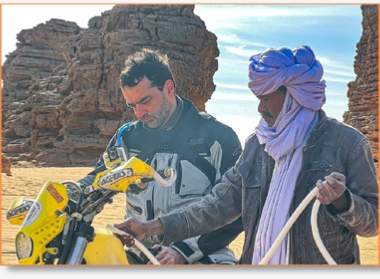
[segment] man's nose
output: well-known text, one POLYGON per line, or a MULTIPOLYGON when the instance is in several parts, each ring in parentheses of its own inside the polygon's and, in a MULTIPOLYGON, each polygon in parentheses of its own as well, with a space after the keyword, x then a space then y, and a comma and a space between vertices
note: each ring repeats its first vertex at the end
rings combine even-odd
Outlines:
POLYGON ((258 112, 261 113, 267 110, 266 109, 266 108, 263 101, 260 100, 259 103, 258 108, 258 112))
POLYGON ((147 111, 145 107, 145 106, 137 104, 134 109, 134 112, 137 118, 140 119, 144 117, 147 113, 147 111))

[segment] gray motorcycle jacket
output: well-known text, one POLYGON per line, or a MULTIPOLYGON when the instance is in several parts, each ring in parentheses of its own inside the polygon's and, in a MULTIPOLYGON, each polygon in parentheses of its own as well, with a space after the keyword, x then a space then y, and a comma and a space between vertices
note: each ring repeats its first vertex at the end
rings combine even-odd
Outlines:
MULTIPOLYGON (((360 252, 356 236, 367 237, 378 236, 378 188, 377 173, 371 148, 368 139, 357 130, 335 119, 327 117, 321 109, 319 113, 320 121, 311 133, 303 150, 303 159, 300 172, 296 182, 296 186, 289 217, 310 191, 316 187, 316 182, 333 172, 339 172, 345 175, 347 189, 350 199, 350 208, 345 212, 337 213, 331 205, 321 205, 318 212, 317 221, 322 242, 331 256, 337 264, 360 264, 360 252)), ((274 167, 274 161, 264 150, 265 146, 260 144, 254 133, 246 140, 243 152, 234 167, 225 173, 221 182, 214 187, 211 194, 205 197, 200 201, 191 205, 160 217, 165 229, 163 244, 176 240, 206 233, 235 220, 241 216, 245 234, 245 239, 240 264, 251 264, 253 255, 254 243, 262 211, 268 191, 274 167)), ((310 217, 315 197, 298 218, 291 228, 288 234, 288 264, 323 264, 327 263, 317 247, 312 233, 310 217)))
MULTIPOLYGON (((123 147, 128 158, 135 156, 148 163, 157 171, 170 167, 176 168, 177 174, 177 181, 170 187, 163 187, 154 181, 148 183, 146 190, 137 192, 129 189, 126 194, 126 217, 132 217, 144 221, 159 217, 176 209, 187 205, 210 193, 212 188, 226 170, 233 166, 241 153, 241 145, 235 132, 229 127, 219 122, 209 114, 198 111, 191 101, 183 98, 183 112, 177 124, 170 130, 163 130, 145 129, 141 121, 128 123, 121 127, 111 140, 107 148, 117 145, 123 147)), ((233 264, 237 261, 228 245, 240 233, 241 229, 236 230, 236 224, 231 224, 217 231, 205 236, 197 236, 173 243, 167 243, 173 248, 183 255, 189 264, 198 262, 205 263, 222 263, 233 264), (221 240, 212 236, 215 234, 221 236, 221 240)), ((79 182, 87 185, 92 182, 96 174, 104 169, 104 163, 101 157, 94 171, 79 182)), ((160 239, 154 237, 141 241, 147 248, 160 243, 160 239)), ((129 248, 139 256, 140 252, 137 248, 129 248)))

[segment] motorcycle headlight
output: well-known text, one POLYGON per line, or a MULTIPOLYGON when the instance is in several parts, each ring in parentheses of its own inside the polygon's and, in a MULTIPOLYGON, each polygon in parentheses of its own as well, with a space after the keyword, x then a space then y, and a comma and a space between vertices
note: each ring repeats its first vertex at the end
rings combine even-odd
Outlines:
POLYGON ((26 235, 22 232, 21 232, 17 235, 16 240, 16 251, 18 259, 22 259, 30 257, 32 253, 33 247, 33 243, 31 238, 26 235))

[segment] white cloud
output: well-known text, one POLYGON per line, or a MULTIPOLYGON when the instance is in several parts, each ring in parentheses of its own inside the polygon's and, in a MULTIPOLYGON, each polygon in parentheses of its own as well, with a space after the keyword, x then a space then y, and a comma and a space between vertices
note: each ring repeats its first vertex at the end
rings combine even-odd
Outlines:
MULTIPOLYGON (((195 9, 195 13, 202 18, 213 17, 216 21, 220 19, 224 21, 231 19, 235 20, 239 18, 249 17, 253 18, 264 17, 295 17, 300 16, 307 17, 330 16, 334 16, 341 13, 341 5, 288 5, 265 5, 249 4, 247 5, 196 5, 195 9)), ((350 13, 347 13, 342 16, 350 16, 350 13)))
POLYGON ((243 47, 247 47, 245 46, 252 47, 258 47, 262 49, 269 47, 268 44, 243 39, 238 37, 238 35, 234 33, 228 33, 230 34, 226 34, 218 35, 217 40, 218 44, 241 45, 239 46, 243 47))
POLYGON ((217 83, 216 84, 217 88, 235 89, 244 90, 248 92, 249 91, 248 86, 249 85, 242 86, 244 85, 233 84, 217 83))
POLYGON ((227 46, 226 49, 227 52, 235 55, 243 57, 247 61, 253 55, 261 52, 263 51, 262 47, 261 49, 245 49, 245 45, 241 45, 243 46, 227 46))

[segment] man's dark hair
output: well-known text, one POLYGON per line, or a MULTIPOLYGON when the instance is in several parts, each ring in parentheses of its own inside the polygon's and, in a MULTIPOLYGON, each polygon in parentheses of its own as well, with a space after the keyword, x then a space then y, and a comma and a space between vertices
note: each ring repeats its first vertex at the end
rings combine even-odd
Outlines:
POLYGON ((168 57, 159 53, 158 51, 154 51, 149 49, 142 49, 142 51, 136 53, 128 57, 125 62, 125 68, 121 71, 120 84, 122 90, 125 86, 129 87, 133 87, 137 85, 140 81, 146 77, 151 83, 151 87, 156 87, 160 90, 162 90, 167 79, 171 79, 175 85, 175 82, 170 69, 168 61, 168 57))
POLYGON ((287 93, 287 88, 285 86, 281 86, 277 89, 280 91, 285 94, 287 93))

